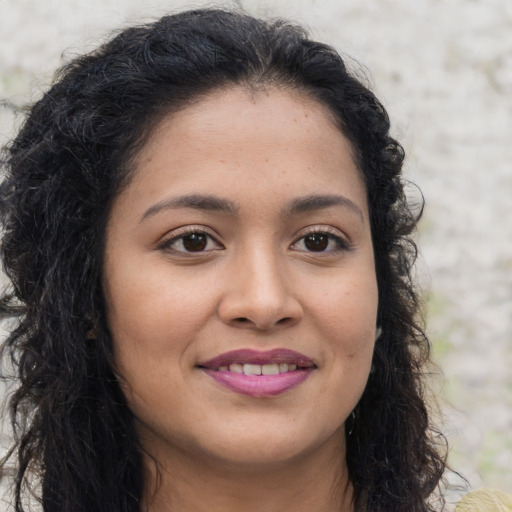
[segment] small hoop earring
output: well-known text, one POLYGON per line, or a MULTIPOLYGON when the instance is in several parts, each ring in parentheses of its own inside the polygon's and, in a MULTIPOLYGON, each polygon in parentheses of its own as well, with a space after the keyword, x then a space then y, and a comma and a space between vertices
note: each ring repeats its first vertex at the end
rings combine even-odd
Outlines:
POLYGON ((96 327, 94 326, 86 332, 85 337, 88 340, 97 340, 98 336, 98 331, 96 327))
POLYGON ((356 419, 356 414, 354 409, 349 417, 351 420, 351 424, 350 429, 347 435, 350 436, 352 435, 356 419))

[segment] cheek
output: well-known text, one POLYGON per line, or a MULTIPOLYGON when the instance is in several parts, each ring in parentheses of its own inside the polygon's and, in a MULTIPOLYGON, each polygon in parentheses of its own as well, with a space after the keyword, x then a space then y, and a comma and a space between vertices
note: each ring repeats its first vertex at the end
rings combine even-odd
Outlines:
POLYGON ((352 280, 345 280, 341 285, 334 280, 314 302, 315 311, 312 316, 316 319, 316 328, 321 330, 329 341, 330 349, 337 354, 346 358, 346 364, 354 365, 355 370, 361 363, 363 372, 370 363, 374 347, 378 300, 377 284, 374 273, 368 272, 352 280))
POLYGON ((187 271, 181 274, 169 271, 169 265, 146 265, 145 269, 138 272, 123 271, 121 267, 110 273, 107 291, 109 322, 114 334, 120 332, 140 340, 153 340, 166 339, 176 333, 196 329, 213 308, 214 299, 212 292, 213 288, 199 278, 187 275, 187 271))

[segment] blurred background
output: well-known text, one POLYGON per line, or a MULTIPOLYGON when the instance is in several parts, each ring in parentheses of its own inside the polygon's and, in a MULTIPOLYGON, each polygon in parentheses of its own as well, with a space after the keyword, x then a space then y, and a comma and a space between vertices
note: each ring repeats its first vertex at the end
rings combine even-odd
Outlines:
MULTIPOLYGON (((450 465, 468 479, 470 487, 492 486, 512 493, 512 0, 243 0, 223 3, 157 0, 0 0, 0 144, 6 143, 20 125, 22 106, 39 98, 51 82, 54 70, 64 61, 93 48, 114 30, 184 8, 208 6, 239 6, 256 15, 288 18, 306 26, 316 38, 334 45, 356 68, 360 63, 390 115, 394 132, 407 151, 406 178, 420 186, 427 204, 418 236, 420 255, 417 272, 425 296, 429 333, 433 346, 433 355, 443 374, 432 379, 443 412, 442 427, 450 440, 450 465)), ((452 494, 460 481, 454 474, 448 475, 452 494)), ((411 188, 411 198, 418 198, 418 192, 411 188)))

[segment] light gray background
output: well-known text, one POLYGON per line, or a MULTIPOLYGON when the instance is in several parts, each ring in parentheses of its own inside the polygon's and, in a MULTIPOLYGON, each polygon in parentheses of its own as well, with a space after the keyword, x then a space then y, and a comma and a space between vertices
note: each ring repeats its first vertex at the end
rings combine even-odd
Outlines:
MULTIPOLYGON (((427 204, 419 235, 421 255, 417 273, 428 300, 429 332, 434 346, 434 357, 444 371, 444 381, 435 381, 445 415, 445 428, 452 446, 450 462, 469 479, 471 486, 494 486, 512 493, 512 0, 295 0, 275 1, 243 0, 239 3, 252 14, 288 17, 309 27, 315 37, 335 45, 337 49, 367 66, 376 91, 391 115, 394 134, 404 143, 408 156, 405 174, 422 188, 427 204)), ((182 7, 237 4, 160 0, 0 0, 0 143, 5 142, 19 124, 16 108, 39 97, 47 86, 63 55, 65 60, 96 46, 112 29, 151 19, 182 7)))

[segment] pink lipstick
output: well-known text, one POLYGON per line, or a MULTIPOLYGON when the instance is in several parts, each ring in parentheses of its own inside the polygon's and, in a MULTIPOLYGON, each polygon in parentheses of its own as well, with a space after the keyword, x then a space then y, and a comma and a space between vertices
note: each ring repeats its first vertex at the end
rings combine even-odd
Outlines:
POLYGON ((259 351, 244 349, 225 353, 205 362, 201 363, 197 366, 220 384, 238 393, 256 397, 269 397, 278 395, 298 385, 308 378, 316 367, 313 361, 305 355, 286 349, 276 349, 268 351, 259 351))

